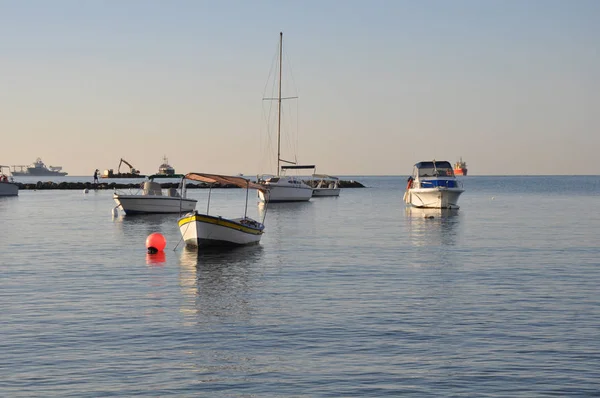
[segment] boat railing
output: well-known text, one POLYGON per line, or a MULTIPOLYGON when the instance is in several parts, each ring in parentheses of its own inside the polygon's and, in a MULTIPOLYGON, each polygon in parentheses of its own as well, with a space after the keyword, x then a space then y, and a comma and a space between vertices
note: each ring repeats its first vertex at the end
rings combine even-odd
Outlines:
POLYGON ((170 187, 172 188, 162 188, 158 183, 158 186, 155 185, 151 186, 144 186, 144 182, 135 188, 129 188, 125 191, 121 189, 114 189, 113 193, 117 195, 141 195, 162 196, 178 198, 186 198, 185 192, 183 196, 180 192, 180 188, 170 187))
POLYGON ((115 188, 113 192, 114 194, 121 195, 139 195, 143 193, 143 189, 142 187, 138 187, 136 188, 128 188, 127 191, 123 191, 125 190, 115 188))
POLYGON ((126 192, 125 190, 115 188, 113 192, 114 194, 119 195, 139 195, 144 193, 144 182, 138 184, 135 188, 131 187, 129 187, 126 192))

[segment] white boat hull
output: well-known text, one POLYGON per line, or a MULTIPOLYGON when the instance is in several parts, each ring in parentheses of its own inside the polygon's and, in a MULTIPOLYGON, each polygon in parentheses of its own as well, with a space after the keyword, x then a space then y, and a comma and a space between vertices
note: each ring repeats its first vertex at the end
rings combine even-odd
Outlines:
POLYGON ((186 213, 194 210, 198 200, 184 198, 164 196, 142 195, 125 195, 115 194, 113 197, 115 201, 127 215, 138 214, 174 213, 186 213))
POLYGON ((15 184, 8 182, 0 182, 0 196, 18 196, 18 186, 15 184))
POLYGON ((278 202, 286 202, 309 201, 313 194, 313 189, 307 185, 301 186, 282 186, 273 184, 264 186, 269 189, 265 191, 259 190, 258 193, 259 197, 262 202, 267 202, 271 203, 278 202))
POLYGON ((186 245, 194 247, 217 246, 237 246, 255 244, 259 243, 263 233, 264 226, 256 221, 248 219, 227 219, 220 217, 205 215, 194 212, 186 215, 179 219, 178 223, 182 237, 186 245))
POLYGON ((456 188, 435 187, 437 188, 416 188, 407 190, 405 194, 405 202, 410 205, 419 208, 455 209, 459 209, 458 200, 464 190, 456 188))
POLYGON ((312 196, 315 197, 339 196, 340 194, 340 188, 314 188, 312 196))

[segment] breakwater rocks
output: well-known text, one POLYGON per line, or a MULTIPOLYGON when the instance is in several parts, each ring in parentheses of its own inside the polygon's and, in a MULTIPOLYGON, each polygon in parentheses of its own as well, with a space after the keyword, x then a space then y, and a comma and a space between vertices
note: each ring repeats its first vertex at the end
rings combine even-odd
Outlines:
POLYGON ((339 184, 340 188, 365 188, 365 186, 361 183, 357 181, 351 180, 339 180, 339 184))
MULTIPOLYGON (((58 183, 52 182, 43 182, 39 181, 36 183, 24 183, 14 182, 22 190, 73 190, 96 189, 104 190, 125 189, 141 189, 143 183, 131 183, 127 184, 114 182, 93 184, 89 182, 62 182, 58 183)), ((364 188, 365 186, 359 182, 352 180, 344 181, 340 180, 339 184, 341 188, 364 188)), ((200 183, 186 183, 187 189, 197 189, 208 188, 210 184, 200 183)), ((173 188, 178 188, 179 183, 163 183, 159 185, 164 189, 173 188)), ((223 185, 215 184, 212 188, 238 188, 237 186, 231 185, 223 185)))

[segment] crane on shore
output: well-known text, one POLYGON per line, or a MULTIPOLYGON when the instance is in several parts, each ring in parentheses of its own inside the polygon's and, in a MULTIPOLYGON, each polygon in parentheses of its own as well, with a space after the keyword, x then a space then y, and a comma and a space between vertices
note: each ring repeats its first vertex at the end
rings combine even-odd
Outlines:
POLYGON ((118 173, 121 174, 123 174, 120 172, 120 168, 123 163, 127 165, 130 169, 130 174, 139 175, 140 173, 140 171, 136 169, 128 162, 122 158, 121 157, 120 162, 118 168, 118 173))

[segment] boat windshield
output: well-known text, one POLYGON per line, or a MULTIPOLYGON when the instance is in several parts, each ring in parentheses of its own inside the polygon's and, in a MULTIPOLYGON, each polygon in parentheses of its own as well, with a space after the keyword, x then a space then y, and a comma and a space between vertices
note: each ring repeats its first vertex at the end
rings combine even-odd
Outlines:
POLYGON ((445 161, 439 162, 420 162, 415 165, 415 170, 414 174, 419 177, 427 177, 450 176, 454 176, 453 169, 449 162, 445 161))
POLYGON ((428 177, 449 176, 453 176, 454 174, 452 169, 450 168, 438 168, 434 169, 433 168, 429 169, 418 169, 418 176, 421 177, 428 177))

